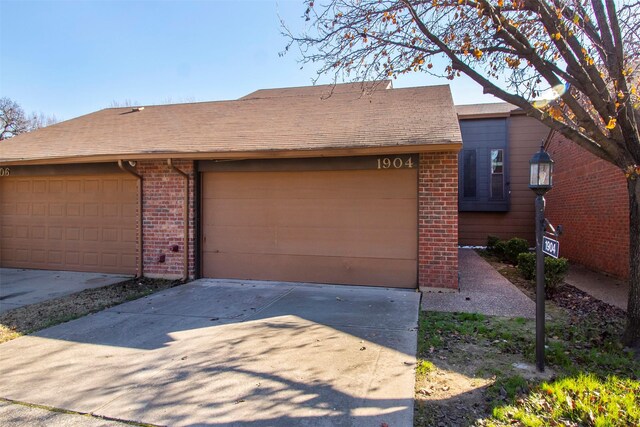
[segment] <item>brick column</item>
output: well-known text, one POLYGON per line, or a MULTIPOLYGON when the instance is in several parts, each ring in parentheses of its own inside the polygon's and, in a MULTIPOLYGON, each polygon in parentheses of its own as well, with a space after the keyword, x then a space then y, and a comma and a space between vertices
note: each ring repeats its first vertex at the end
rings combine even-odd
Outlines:
MULTIPOLYGON (((173 278, 179 278, 183 277, 184 231, 184 177, 168 167, 166 159, 157 161, 139 161, 136 170, 143 176, 143 265, 144 275, 148 277, 173 278), (178 252, 171 251, 174 245, 178 246, 178 252)), ((173 162, 176 167, 189 175, 189 277, 194 278, 195 255, 194 250, 194 161, 177 160, 173 162)))
POLYGON ((419 170, 418 199, 418 235, 419 239, 418 256, 418 280, 420 289, 424 291, 443 290, 458 290, 458 170, 457 165, 458 157, 456 152, 420 153, 419 170))

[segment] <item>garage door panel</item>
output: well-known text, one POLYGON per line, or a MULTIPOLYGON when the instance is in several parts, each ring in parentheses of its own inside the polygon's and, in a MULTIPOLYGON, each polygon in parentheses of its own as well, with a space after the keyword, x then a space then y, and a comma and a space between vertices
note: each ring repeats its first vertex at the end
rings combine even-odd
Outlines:
POLYGON ((410 259, 415 258, 417 239, 412 233, 398 233, 397 229, 382 228, 375 230, 366 230, 354 228, 272 227, 235 226, 226 227, 207 227, 204 234, 216 237, 212 239, 206 239, 204 246, 205 252, 248 253, 285 254, 303 254, 318 256, 352 256, 357 253, 360 257, 381 258, 393 258, 410 259))
POLYGON ((3 227, 10 227, 13 233, 3 233, 0 242, 0 266, 18 268, 36 268, 130 274, 135 273, 136 223, 136 182, 133 178, 122 175, 90 176, 12 177, 0 179, 0 194, 2 198, 0 217, 3 227), (132 210, 134 215, 127 217, 124 213, 132 210), (103 180, 107 182, 106 186, 102 185, 103 180), (104 192, 105 187, 111 190, 104 192))
POLYGON ((334 257, 323 257, 292 255, 236 254, 207 254, 203 270, 206 276, 238 279, 288 281, 319 283, 336 283, 340 284, 414 288, 416 280, 415 275, 415 261, 391 259, 382 260, 378 259, 334 257))
POLYGON ((293 199, 297 198, 314 200, 334 198, 358 199, 415 198, 417 187, 414 169, 401 169, 392 171, 387 170, 363 171, 344 171, 284 172, 274 172, 216 173, 216 179, 208 181, 203 190, 203 198, 208 199, 212 198, 221 199, 229 198, 234 199, 293 199))
POLYGON ((49 250, 47 256, 47 263, 54 266, 58 266, 59 267, 63 265, 64 253, 61 251, 53 251, 49 250))
POLYGON ((415 287, 417 282, 417 174, 414 168, 390 171, 371 170, 282 172, 208 172, 203 175, 203 219, 202 224, 203 246, 203 273, 204 277, 305 281, 325 283, 415 287))
POLYGON ((47 191, 47 181, 43 179, 37 179, 33 181, 33 188, 32 192, 37 194, 40 193, 46 193, 47 191))
POLYGON ((415 229, 415 214, 417 207, 415 198, 411 199, 389 199, 382 202, 378 200, 359 200, 355 204, 353 200, 341 199, 324 199, 321 203, 298 199, 288 200, 240 199, 215 199, 207 200, 206 205, 209 213, 206 224, 217 225, 241 226, 245 224, 260 226, 274 225, 279 226, 311 226, 315 227, 332 226, 338 226, 344 228, 360 227, 369 228, 387 227, 392 218, 394 227, 415 229))
POLYGON ((81 262, 80 264, 81 254, 78 252, 71 252, 67 251, 65 255, 65 263, 70 266, 74 266, 76 267, 80 266, 81 262))

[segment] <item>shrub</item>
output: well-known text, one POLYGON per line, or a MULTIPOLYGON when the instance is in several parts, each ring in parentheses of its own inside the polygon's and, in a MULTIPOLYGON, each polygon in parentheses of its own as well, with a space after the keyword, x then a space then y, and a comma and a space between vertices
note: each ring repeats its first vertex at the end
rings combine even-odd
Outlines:
MULTIPOLYGON (((557 259, 545 256, 545 291, 548 293, 553 293, 556 289, 564 280, 568 271, 568 260, 565 258, 559 258, 557 259)), ((528 280, 533 280, 536 276, 536 253, 522 253, 518 255, 518 264, 517 268, 523 277, 528 280)))
POLYGON ((556 259, 551 257, 545 257, 545 286, 554 290, 557 286, 563 282, 567 274, 569 265, 568 264, 568 260, 565 258, 560 258, 556 259))
POLYGON ((490 253, 495 253, 496 246, 500 239, 499 237, 493 235, 489 235, 487 239, 487 251, 490 253))
POLYGON ((507 242, 503 240, 501 240, 496 243, 493 253, 493 254, 501 259, 504 259, 506 250, 507 242))
POLYGON ((536 254, 528 252, 519 254, 517 258, 517 266, 518 270, 523 277, 528 280, 532 280, 535 278, 536 268, 536 254))
POLYGON ((505 260, 512 264, 517 264, 519 254, 528 252, 529 246, 528 241, 524 239, 515 237, 506 242, 506 248, 505 246, 504 256, 505 260))

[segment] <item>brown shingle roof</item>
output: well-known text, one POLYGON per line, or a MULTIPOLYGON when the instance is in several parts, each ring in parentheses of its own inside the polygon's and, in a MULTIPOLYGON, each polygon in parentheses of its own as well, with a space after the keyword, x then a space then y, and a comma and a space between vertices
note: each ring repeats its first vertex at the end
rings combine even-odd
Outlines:
POLYGON ((488 118, 507 117, 515 113, 522 112, 518 107, 505 102, 500 102, 498 103, 475 104, 465 105, 458 105, 455 107, 459 118, 463 119, 488 118))
POLYGON ((372 148, 409 147, 418 151, 429 149, 460 149, 461 137, 449 87, 438 86, 385 90, 377 90, 367 96, 357 92, 335 91, 327 100, 314 96, 286 96, 200 103, 148 106, 134 113, 131 108, 115 108, 105 109, 0 142, 0 163, 65 163, 158 157, 202 157, 210 154, 209 158, 239 157, 246 153, 265 153, 265 157, 282 153, 311 151, 372 148))
POLYGON ((314 96, 318 98, 326 98, 336 93, 345 93, 349 92, 369 94, 371 91, 378 90, 393 89, 392 80, 382 80, 378 81, 373 81, 350 83, 331 85, 333 84, 302 87, 279 88, 271 89, 260 89, 238 99, 253 99, 279 97, 292 96, 314 96))

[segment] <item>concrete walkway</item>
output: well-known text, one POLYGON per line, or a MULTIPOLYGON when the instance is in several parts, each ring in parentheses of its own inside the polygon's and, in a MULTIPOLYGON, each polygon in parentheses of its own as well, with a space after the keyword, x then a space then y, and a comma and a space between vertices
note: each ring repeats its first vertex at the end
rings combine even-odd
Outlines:
POLYGON ((583 266, 578 264, 571 264, 565 282, 583 291, 604 302, 622 309, 626 311, 627 305, 629 288, 628 283, 590 270, 583 266))
POLYGON ((0 398, 125 420, 161 425, 303 426, 411 426, 413 418, 417 324, 420 294, 409 290, 268 282, 220 281, 203 279, 173 288, 14 340, 0 345, 0 398))
POLYGON ((68 295, 87 289, 105 286, 121 282, 129 279, 133 276, 97 273, 41 270, 0 268, 0 314, 12 309, 68 295))
POLYGON ((497 316, 535 318, 535 303, 498 272, 472 249, 459 249, 459 270, 460 274, 459 287, 459 292, 445 293, 424 293, 422 301, 422 310, 429 311, 459 312, 476 313, 497 316))

